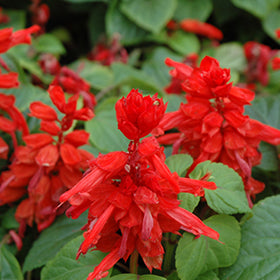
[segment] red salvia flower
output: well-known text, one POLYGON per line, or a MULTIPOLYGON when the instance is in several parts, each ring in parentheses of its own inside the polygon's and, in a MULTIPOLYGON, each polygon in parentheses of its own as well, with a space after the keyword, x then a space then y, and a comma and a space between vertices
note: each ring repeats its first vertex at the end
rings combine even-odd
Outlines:
POLYGON ((31 42, 31 34, 34 33, 38 32, 41 28, 37 25, 36 25, 31 26, 31 27, 13 32, 13 28, 7 28, 0 30, 0 53, 4 53, 12 47, 19 44, 30 44, 31 42))
POLYGON ((212 25, 195 19, 185 19, 180 22, 180 27, 185 31, 193 33, 204 36, 210 39, 222 40, 223 38, 223 33, 219 29, 212 25))
POLYGON ((66 103, 64 93, 59 86, 50 86, 49 93, 53 103, 60 112, 64 114, 63 118, 59 119, 55 110, 50 106, 38 101, 31 103, 30 108, 30 116, 41 119, 41 125, 40 129, 47 133, 42 133, 30 134, 23 137, 26 146, 19 146, 15 151, 14 159, 11 165, 9 166, 10 170, 3 172, 1 176, 2 182, 0 189, 0 205, 17 200, 25 193, 27 188, 28 197, 21 202, 18 207, 16 213, 16 219, 21 223, 20 233, 23 233, 26 225, 32 226, 35 220, 39 231, 49 226, 58 214, 62 213, 64 208, 56 209, 59 203, 59 196, 65 191, 75 185, 82 176, 82 169, 88 168, 87 160, 92 159, 92 155, 85 151, 77 148, 87 143, 89 137, 88 133, 82 130, 75 130, 66 134, 64 133, 71 128, 74 120, 89 120, 94 116, 92 110, 88 108, 77 110, 77 98, 72 95, 66 103))
POLYGON ((33 24, 36 24, 40 26, 41 27, 40 32, 40 33, 44 33, 45 29, 45 27, 49 19, 50 15, 50 10, 47 4, 40 4, 41 0, 32 0, 32 4, 31 4, 29 9, 32 14, 32 15, 31 19, 33 24))
POLYGON ((119 41, 119 37, 118 36, 114 36, 111 42, 107 45, 106 43, 102 42, 98 43, 88 55, 88 59, 92 61, 96 61, 102 64, 103 65, 109 66, 110 65, 114 62, 121 62, 126 64, 128 61, 128 54, 125 48, 122 47, 119 41))
POLYGON ((251 42, 247 42, 244 46, 244 51, 248 64, 247 68, 245 72, 247 79, 248 82, 250 83, 258 81, 259 82, 265 87, 268 83, 269 79, 268 68, 268 64, 270 60, 273 56, 275 52, 269 47, 265 45, 258 43, 259 42, 249 41, 251 42))
POLYGON ((148 96, 143 97, 137 90, 132 90, 127 97, 118 101, 115 107, 120 129, 131 141, 127 152, 114 152, 104 155, 100 155, 90 163, 90 168, 85 175, 75 186, 60 197, 62 203, 68 201, 72 205, 67 211, 67 215, 77 218, 83 212, 89 208, 88 222, 85 227, 84 240, 79 249, 77 256, 84 254, 90 249, 96 249, 109 253, 88 277, 88 280, 95 279, 100 279, 106 276, 109 270, 116 262, 122 258, 126 261, 135 250, 139 252, 150 272, 153 268, 160 269, 163 258, 164 250, 161 244, 163 232, 172 232, 177 234, 180 229, 190 232, 197 236, 205 235, 217 240, 220 236, 217 232, 208 227, 195 215, 179 207, 180 203, 177 198, 178 192, 188 192, 197 195, 203 195, 203 188, 216 189, 215 183, 184 178, 180 178, 176 173, 172 173, 164 163, 165 157, 163 150, 154 137, 144 138, 141 142, 139 138, 145 136, 155 127, 162 117, 166 107, 160 99, 148 96))
POLYGON ((96 100, 94 95, 90 91, 90 85, 76 73, 72 70, 65 66, 63 66, 56 75, 54 81, 53 79, 52 85, 58 85, 62 87, 65 91, 71 94, 78 95, 79 95, 83 98, 84 102, 84 106, 93 109, 96 104, 96 100))
MULTIPOLYGON (((166 93, 171 94, 180 94, 183 92, 181 84, 183 80, 187 78, 190 74, 191 73, 193 68, 197 66, 198 55, 196 54, 191 54, 187 56, 186 56, 182 62, 184 64, 186 64, 186 67, 181 67, 181 63, 180 65, 177 64, 179 69, 177 70, 176 68, 172 70, 170 70, 170 74, 172 77, 171 83, 166 87, 165 88, 166 93)), ((170 66, 174 66, 175 61, 171 61, 170 60, 171 64, 170 66)), ((169 61, 167 58, 166 62, 167 66, 169 61)))
MULTIPOLYGON (((263 124, 244 115, 244 105, 249 105, 254 98, 254 92, 248 89, 236 87, 229 83, 230 77, 230 73, 229 69, 222 69, 216 59, 209 57, 205 57, 201 62, 200 67, 195 68, 191 71, 187 71, 182 80, 182 87, 186 94, 187 103, 181 105, 178 111, 166 114, 160 123, 159 127, 152 132, 156 135, 172 128, 178 128, 179 132, 175 133, 169 133, 158 138, 161 144, 173 144, 173 153, 188 153, 195 158, 194 166, 200 162, 207 160, 224 163, 238 172, 243 179, 248 197, 253 196, 263 190, 264 184, 255 180, 251 176, 252 167, 259 164, 261 159, 261 155, 257 149, 261 140, 277 146, 280 142, 280 131, 269 126, 263 124)), ((172 61, 171 59, 167 59, 167 65, 175 67, 178 73, 183 72, 186 66, 172 61)))
POLYGON ((166 109, 166 105, 163 105, 162 99, 158 99, 156 94, 152 98, 149 96, 143 97, 138 91, 133 89, 126 98, 124 97, 116 103, 116 114, 118 123, 118 127, 127 138, 131 140, 136 140, 141 138, 150 133, 154 127, 156 127, 163 116, 166 109))

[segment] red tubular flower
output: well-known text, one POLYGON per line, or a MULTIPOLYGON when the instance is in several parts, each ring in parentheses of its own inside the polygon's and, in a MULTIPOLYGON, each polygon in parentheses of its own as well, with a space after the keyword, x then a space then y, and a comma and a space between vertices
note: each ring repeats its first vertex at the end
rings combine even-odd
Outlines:
POLYGON ((133 89, 126 98, 124 97, 116 103, 115 107, 118 124, 118 127, 127 138, 131 140, 136 140, 147 135, 151 132, 154 127, 156 127, 163 116, 166 109, 166 105, 164 105, 162 99, 158 99, 156 94, 152 97, 148 96, 143 97, 138 91, 133 89))
POLYGON ((34 25, 30 27, 25 29, 16 31, 13 34, 13 29, 11 28, 7 28, 0 30, 0 53, 4 53, 5 52, 12 47, 19 44, 30 44, 31 42, 31 34, 34 33, 38 32, 40 30, 40 26, 34 25))
MULTIPOLYGON (((264 184, 255 180, 251 176, 252 167, 258 165, 261 159, 261 155, 257 149, 261 141, 265 141, 273 145, 280 145, 280 131, 269 126, 263 124, 244 115, 244 105, 249 105, 254 98, 254 92, 248 89, 236 87, 229 83, 230 77, 230 73, 229 69, 222 69, 216 59, 209 57, 205 57, 201 62, 200 67, 194 68, 182 83, 182 88, 186 93, 187 104, 181 104, 178 111, 166 114, 158 126, 153 132, 154 136, 176 127, 180 132, 165 135, 158 138, 159 142, 163 144, 173 144, 173 153, 189 153, 195 160, 191 169, 201 162, 207 160, 224 163, 238 172, 243 179, 246 191, 250 205, 251 205, 250 197, 262 191, 264 187, 264 184)), ((176 67, 178 72, 185 66, 182 64, 178 65, 168 60, 168 65, 172 65, 176 67)))
POLYGON ((106 276, 109 270, 121 257, 126 261, 133 251, 138 250, 149 270, 161 268, 164 250, 161 244, 163 232, 172 232, 177 234, 180 229, 186 230, 198 236, 205 235, 217 240, 220 236, 217 232, 208 227, 195 215, 179 207, 180 203, 177 198, 178 192, 189 192, 198 195, 203 194, 203 188, 215 189, 216 185, 212 182, 199 181, 179 177, 176 173, 172 173, 164 163, 165 157, 163 150, 154 137, 145 138, 140 142, 139 138, 147 135, 158 123, 162 117, 166 107, 160 99, 148 96, 144 97, 136 90, 132 90, 127 97, 118 101, 116 105, 117 118, 119 123, 119 127, 128 138, 132 139, 127 152, 113 152, 106 155, 100 155, 90 163, 90 168, 85 175, 75 186, 60 197, 62 203, 68 201, 72 205, 67 211, 67 215, 76 218, 85 210, 89 209, 88 221, 84 235, 85 240, 80 246, 77 256, 84 254, 90 249, 97 249, 109 253, 87 278, 90 279, 100 279, 106 276))
MULTIPOLYGON (((94 116, 92 110, 88 108, 84 108, 82 112, 76 109, 77 99, 66 102, 64 93, 60 87, 56 86, 51 86, 49 90, 50 96, 54 104, 65 116, 60 121, 56 112, 53 108, 38 101, 34 102, 30 105, 31 116, 41 119, 41 130, 48 133, 42 133, 30 134, 23 137, 26 146, 19 146, 15 151, 14 159, 11 165, 9 166, 10 170, 2 173, 1 177, 0 196, 0 205, 17 200, 25 193, 27 188, 28 197, 19 204, 16 213, 16 218, 20 223, 20 233, 22 234, 26 225, 32 226, 34 220, 37 225, 39 231, 49 226, 54 220, 56 216, 65 210, 65 207, 58 209, 60 195, 77 183, 82 176, 82 169, 88 168, 87 160, 94 158, 88 152, 80 150, 79 147, 86 144, 89 138, 89 134, 82 130, 75 130, 65 135, 65 132, 71 127, 73 120, 78 119, 89 120, 94 116)), ((9 105, 7 100, 5 105, 9 105)))
POLYGON ((174 69, 170 70, 170 74, 172 77, 171 83, 164 90, 168 93, 173 93, 178 94, 182 93, 182 85, 181 87, 182 81, 183 81, 189 77, 193 69, 193 68, 197 66, 198 55, 196 54, 191 54, 187 56, 186 56, 182 62, 183 63, 179 63, 170 59, 171 58, 166 58, 165 62, 168 66, 175 67, 174 69))
POLYGON ((97 61, 103 65, 109 66, 110 65, 114 62, 121 62, 126 64, 128 61, 128 54, 125 48, 122 47, 119 41, 119 37, 118 36, 114 36, 111 42, 107 45, 103 42, 98 43, 88 55, 88 59, 92 61, 97 61))
POLYGON ((210 39, 222 40, 223 38, 223 34, 219 29, 214 26, 210 24, 206 23, 193 19, 185 19, 180 22, 180 27, 185 31, 193 33, 204 36, 210 39))
POLYGON ((50 15, 50 10, 47 4, 40 4, 41 0, 32 0, 32 4, 30 6, 29 10, 30 10, 32 14, 32 18, 31 19, 33 24, 36 24, 40 26, 41 28, 41 33, 43 33, 45 29, 45 25, 46 25, 49 19, 50 15))
POLYGON ((247 80, 249 83, 258 81, 259 82, 264 86, 268 84, 269 79, 268 68, 268 64, 274 53, 268 46, 258 43, 259 42, 250 41, 245 44, 244 47, 245 56, 246 56, 248 64, 245 74, 246 74, 247 80))
POLYGON ((78 95, 82 96, 82 97, 84 101, 84 106, 93 109, 96 104, 96 100, 94 95, 90 92, 90 85, 84 80, 76 73, 72 70, 64 66, 64 67, 60 68, 60 69, 52 83, 52 85, 58 85, 62 87, 65 91, 71 94, 78 95))

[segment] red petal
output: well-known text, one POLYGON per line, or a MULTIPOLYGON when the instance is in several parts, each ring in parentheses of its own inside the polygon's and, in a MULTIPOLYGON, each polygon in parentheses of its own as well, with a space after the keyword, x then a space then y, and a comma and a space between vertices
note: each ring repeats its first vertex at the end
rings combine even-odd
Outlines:
POLYGON ((48 133, 49 134, 55 136, 57 136, 61 130, 60 128, 55 121, 46 121, 42 120, 40 126, 40 130, 41 130, 48 133))
POLYGON ((35 159, 36 163, 41 166, 49 167, 53 167, 57 163, 59 156, 59 154, 57 146, 52 144, 46 146, 41 149, 40 150, 35 159))
POLYGON ((14 88, 19 86, 18 77, 18 73, 11 72, 7 74, 1 74, 0 77, 0 88, 14 88))
POLYGON ((53 121, 57 120, 57 115, 54 109, 51 107, 39 101, 37 101, 32 103, 31 102, 30 108, 31 114, 29 115, 46 121, 53 121))
POLYGON ((83 130, 75 130, 75 131, 68 133, 64 138, 65 142, 68 142, 74 146, 77 147, 84 145, 88 143, 88 139, 89 139, 90 135, 89 133, 83 130))
POLYGON ((36 133, 38 134, 34 134, 28 135, 23 137, 23 139, 27 146, 28 146, 34 149, 37 149, 47 145, 53 142, 53 139, 51 135, 40 133, 36 133))
POLYGON ((65 113, 64 108, 65 104, 66 104, 65 100, 65 96, 63 91, 61 87, 59 86, 50 86, 48 90, 50 97, 54 105, 57 107, 60 112, 65 113))
POLYGON ((217 240, 219 239, 219 233, 207 226, 196 216, 190 212, 182 208, 179 207, 174 209, 166 211, 167 214, 176 221, 180 223, 183 227, 185 231, 186 230, 196 235, 200 236, 201 234, 217 240))
POLYGON ((64 143, 60 145, 60 152, 63 162, 68 165, 73 165, 77 164, 81 161, 81 157, 78 151, 73 145, 65 143, 64 143))

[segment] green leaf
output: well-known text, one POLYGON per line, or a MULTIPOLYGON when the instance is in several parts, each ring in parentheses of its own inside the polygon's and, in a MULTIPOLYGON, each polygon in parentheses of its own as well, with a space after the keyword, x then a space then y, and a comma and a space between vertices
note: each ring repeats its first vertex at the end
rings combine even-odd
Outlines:
POLYGON ((37 52, 45 53, 58 54, 64 54, 66 51, 62 43, 54 36, 50 34, 44 34, 40 36, 33 40, 33 46, 37 52))
POLYGON ((185 56, 191 53, 198 53, 200 48, 200 44, 198 39, 196 35, 184 32, 179 30, 173 33, 172 36, 168 37, 167 41, 166 42, 170 48, 185 56))
POLYGON ((190 177, 194 179, 198 179, 202 177, 207 174, 210 174, 210 177, 208 181, 212 181, 216 183, 218 189, 212 190, 205 189, 205 197, 208 205, 212 209, 219 213, 228 214, 245 213, 250 211, 245 193, 244 188, 243 182, 240 176, 232 169, 227 166, 220 163, 212 163, 208 160, 197 165, 195 169, 191 172, 190 177))
POLYGON ((279 28, 280 24, 280 10, 272 10, 269 14, 264 20, 262 23, 265 31, 270 37, 279 42, 280 42, 280 39, 276 37, 275 30, 279 28))
MULTIPOLYGON (((165 65, 165 59, 168 57, 177 61, 181 61, 183 58, 177 54, 166 48, 162 47, 156 47, 150 55, 149 59, 145 60, 142 67, 143 71, 151 77, 152 77, 156 84, 161 88, 165 87, 170 82, 171 78, 170 73, 169 75, 170 68, 165 65)), ((171 96, 173 95, 168 95, 171 96)))
POLYGON ((266 171, 278 171, 278 155, 276 147, 267 143, 263 142, 261 142, 259 149, 262 155, 261 164, 260 164, 256 167, 266 171))
POLYGON ((229 42, 231 43, 226 43, 221 45, 216 49, 215 54, 215 58, 220 62, 220 66, 223 68, 230 68, 231 70, 240 71, 244 71, 245 68, 247 63, 246 60, 244 53, 243 46, 240 44, 236 42, 229 42))
POLYGON ((172 94, 168 94, 163 97, 164 102, 168 102, 168 104, 166 112, 173 112, 178 110, 180 106, 180 104, 185 102, 185 98, 184 95, 172 94))
POLYGON ((10 20, 6 23, 1 23, 1 29, 3 28, 12 27, 14 31, 22 29, 24 29, 26 24, 26 12, 22 10, 13 10, 5 9, 4 8, 3 13, 8 16, 10 20))
POLYGON ((136 44, 142 42, 149 33, 139 27, 133 22, 126 17, 119 9, 117 0, 111 2, 108 11, 107 11, 105 20, 106 26, 106 32, 109 37, 113 37, 113 34, 117 33, 121 34, 121 36, 120 40, 123 45, 131 45, 136 44))
MULTIPOLYGON (((79 248, 84 239, 82 235, 67 243, 57 254, 53 259, 49 261, 43 269, 41 273, 41 280, 77 280, 86 279, 89 273, 93 271, 94 267, 98 265, 106 255, 105 253, 98 251, 93 251, 89 252, 85 255, 80 256, 78 260, 76 260, 76 255, 79 248)), ((110 279, 107 277, 103 279, 110 279)))
POLYGON ((177 271, 176 271, 172 272, 172 273, 168 275, 167 280, 180 280, 180 278, 178 276, 177 271))
POLYGON ((88 23, 88 32, 90 40, 91 46, 93 46, 97 43, 100 38, 101 34, 105 34, 105 17, 107 9, 107 6, 102 3, 99 3, 93 6, 95 7, 90 11, 88 23))
POLYGON ((92 87, 100 90, 106 88, 111 85, 112 85, 114 78, 113 72, 112 72, 110 68, 90 61, 84 60, 79 60, 78 64, 81 65, 82 63, 82 68, 79 74, 82 78, 86 80, 92 87))
POLYGON ((197 19, 201 21, 206 21, 207 19, 210 15, 213 9, 213 6, 211 0, 194 0, 196 1, 190 0, 177 0, 178 3, 175 11, 174 18, 175 20, 180 21, 184 19, 190 18, 197 19))
MULTIPOLYGON (((144 71, 136 69, 128 65, 121 63, 113 63, 111 66, 112 69, 114 74, 114 85, 117 86, 127 85, 131 91, 132 88, 139 88, 143 93, 152 94, 152 95, 156 93, 162 94, 162 92, 161 88, 158 88, 152 78, 147 75, 144 71)), ((127 94, 129 93, 128 91, 127 94)))
POLYGON ((208 271, 198 276, 196 280, 219 280, 219 279, 216 273, 212 270, 210 271, 208 271))
POLYGON ((179 193, 178 198, 181 201, 180 206, 180 207, 185 209, 191 212, 193 212, 196 207, 198 204, 200 200, 200 197, 194 195, 189 193, 179 193))
POLYGON ((1 91, 7 94, 12 94, 16 96, 16 102, 15 104, 20 111, 25 111, 29 109, 30 104, 36 100, 37 101, 41 101, 46 104, 52 104, 48 95, 46 91, 39 87, 34 86, 31 84, 25 84, 21 83, 19 87, 17 88, 8 89, 4 90, 1 89, 1 91))
POLYGON ((117 100, 116 98, 108 98, 102 103, 98 105, 95 111, 96 115, 93 119, 85 123, 86 132, 87 130, 90 134, 90 140, 94 146, 96 146, 100 151, 105 152, 118 151, 123 150, 127 150, 128 145, 130 141, 118 130, 114 107, 117 100))
POLYGON ((280 129, 280 96, 267 96, 269 97, 265 97, 257 98, 253 101, 251 106, 246 106, 245 111, 251 118, 259 121, 265 124, 269 125, 278 129, 280 129))
POLYGON ((110 280, 166 280, 166 278, 160 276, 154 275, 144 275, 140 276, 135 274, 119 274, 121 275, 117 275, 110 278, 110 280))
POLYGON ((269 197, 261 201, 252 208, 253 216, 242 225, 241 231, 242 235, 241 242, 240 253, 235 264, 228 268, 221 271, 220 276, 221 280, 246 280, 250 279, 259 280, 278 280, 280 273, 280 222, 279 218, 280 214, 280 195, 269 197))
POLYGON ((0 280, 23 280, 23 277, 20 266, 17 260, 14 255, 7 250, 5 246, 1 245, 3 246, 0 246, 0 280))
POLYGON ((279 0, 265 0, 267 1, 259 0, 231 0, 232 3, 239 8, 243 9, 257 17, 262 18, 266 17, 269 13, 271 11, 277 8, 279 4, 279 0))
POLYGON ((58 251, 68 242, 74 238, 81 234, 81 227, 86 224, 86 212, 79 217, 79 218, 74 220, 66 217, 67 216, 62 216, 57 219, 56 222, 42 232, 38 239, 34 242, 24 261, 23 270, 24 272, 29 271, 44 265, 55 256, 58 251))
POLYGON ((16 208, 9 208, 9 209, 2 217, 2 221, 1 226, 6 229, 15 229, 19 227, 19 223, 16 221, 15 216, 16 208))
POLYGON ((175 154, 177 155, 173 155, 167 158, 165 162, 169 168, 172 173, 176 171, 178 175, 182 177, 184 177, 186 174, 187 169, 192 165, 193 161, 192 157, 190 155, 186 154, 175 154))
POLYGON ((166 24, 171 18, 176 8, 176 4, 177 4, 176 0, 144 0, 140 1, 136 0, 122 0, 120 7, 121 11, 132 21, 142 28, 157 34, 166 24))
POLYGON ((232 265, 235 261, 238 255, 240 244, 241 235, 240 232, 240 227, 237 221, 234 217, 225 215, 215 215, 204 221, 206 225, 217 231, 220 235, 219 242, 208 237, 202 236, 196 240, 192 234, 184 233, 183 238, 180 239, 176 252, 176 265, 178 274, 181 280, 192 280, 197 278, 201 274, 207 271, 220 267, 224 267, 232 265))

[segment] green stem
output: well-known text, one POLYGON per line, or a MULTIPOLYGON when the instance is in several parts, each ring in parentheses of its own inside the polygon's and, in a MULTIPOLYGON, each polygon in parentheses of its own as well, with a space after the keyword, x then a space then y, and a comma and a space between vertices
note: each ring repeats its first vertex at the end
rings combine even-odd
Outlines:
POLYGON ((174 250, 177 243, 176 241, 178 236, 172 233, 169 233, 167 236, 167 240, 165 246, 165 253, 163 265, 163 270, 165 275, 166 275, 170 274, 172 267, 172 262, 174 250))
POLYGON ((137 250, 134 250, 134 251, 131 256, 130 259, 130 273, 135 274, 137 274, 138 270, 138 260, 139 254, 137 250))

